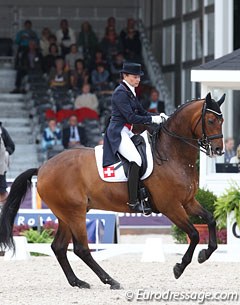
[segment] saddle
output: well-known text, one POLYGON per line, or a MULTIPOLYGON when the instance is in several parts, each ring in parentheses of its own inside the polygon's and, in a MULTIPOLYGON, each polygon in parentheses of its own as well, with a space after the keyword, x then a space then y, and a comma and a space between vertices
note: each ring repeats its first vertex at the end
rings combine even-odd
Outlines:
MULTIPOLYGON (((95 148, 95 157, 99 175, 101 179, 107 182, 126 182, 128 179, 128 172, 129 162, 124 157, 119 154, 119 161, 109 166, 104 168, 102 167, 103 153, 103 146, 98 144, 95 148)), ((142 166, 140 176, 142 181, 147 178, 151 175, 153 168, 153 158, 149 136, 146 130, 140 135, 135 135, 132 137, 134 142, 137 143, 137 148, 142 158, 142 166)))
MULTIPOLYGON (((145 205, 149 204, 150 200, 150 195, 148 191, 144 186, 143 181, 151 175, 153 168, 153 158, 150 140, 147 131, 144 131, 142 134, 134 135, 131 139, 135 145, 142 159, 142 165, 140 171, 140 176, 138 196, 139 201, 145 205)), ((129 161, 119 154, 119 162, 116 163, 104 168, 102 167, 103 149, 102 145, 95 146, 95 152, 96 162, 98 170, 99 175, 101 179, 107 182, 126 182, 128 179, 129 165, 130 165, 129 161)))

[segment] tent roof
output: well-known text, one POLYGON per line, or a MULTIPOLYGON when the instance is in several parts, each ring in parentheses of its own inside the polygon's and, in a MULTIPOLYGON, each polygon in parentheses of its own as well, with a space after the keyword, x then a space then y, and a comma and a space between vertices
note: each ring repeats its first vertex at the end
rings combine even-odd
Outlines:
POLYGON ((210 87, 223 87, 240 90, 240 49, 238 49, 228 54, 214 60, 208 62, 197 67, 192 68, 191 73, 191 82, 199 82, 204 84, 210 87))
POLYGON ((238 49, 228 54, 214 60, 212 60, 206 63, 201 65, 194 69, 205 70, 240 70, 240 49, 238 49))

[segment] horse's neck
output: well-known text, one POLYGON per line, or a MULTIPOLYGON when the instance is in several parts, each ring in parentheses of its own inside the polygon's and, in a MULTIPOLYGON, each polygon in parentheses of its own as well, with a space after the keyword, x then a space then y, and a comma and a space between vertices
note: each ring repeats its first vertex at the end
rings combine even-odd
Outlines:
POLYGON ((195 101, 188 105, 187 105, 181 110, 172 116, 166 123, 168 130, 183 137, 189 138, 193 138, 193 130, 194 130, 196 126, 192 126, 194 120, 198 125, 198 121, 199 122, 197 118, 201 115, 202 109, 202 102, 200 101, 195 101))
MULTIPOLYGON (((183 139, 178 139, 178 138, 170 135, 163 131, 161 131, 159 145, 158 149, 168 158, 170 156, 174 156, 174 160, 178 160, 185 161, 181 164, 186 164, 186 163, 194 165, 197 159, 198 153, 198 149, 196 148, 197 142, 193 135, 192 120, 193 117, 196 113, 196 108, 190 105, 169 119, 166 123, 166 127, 168 131, 182 138, 183 139), (184 138, 188 140, 184 140, 184 138)), ((201 109, 199 106, 198 113, 201 109)))

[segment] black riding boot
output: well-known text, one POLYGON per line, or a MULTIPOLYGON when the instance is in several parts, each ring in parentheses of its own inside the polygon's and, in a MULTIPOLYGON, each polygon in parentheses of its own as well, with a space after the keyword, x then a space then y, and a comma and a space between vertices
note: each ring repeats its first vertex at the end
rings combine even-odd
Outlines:
POLYGON ((129 202, 129 207, 133 210, 138 213, 151 213, 151 209, 148 207, 143 207, 141 203, 138 199, 138 191, 139 179, 139 175, 140 167, 134 162, 130 162, 129 170, 128 175, 128 182, 129 202))

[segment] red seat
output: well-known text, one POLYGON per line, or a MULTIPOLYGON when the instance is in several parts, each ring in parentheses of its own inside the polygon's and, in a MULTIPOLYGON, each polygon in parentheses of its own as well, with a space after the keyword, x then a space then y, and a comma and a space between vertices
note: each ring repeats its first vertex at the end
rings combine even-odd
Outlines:
POLYGON ((45 116, 47 120, 54 118, 56 118, 56 113, 51 109, 47 109, 45 112, 45 116))
POLYGON ((97 112, 96 111, 86 107, 82 107, 84 108, 77 109, 75 110, 75 114, 76 114, 78 118, 78 122, 81 122, 85 120, 86 119, 93 119, 98 120, 99 118, 99 116, 97 112))
POLYGON ((63 109, 58 111, 56 116, 57 120, 57 122, 61 123, 64 120, 68 118, 72 115, 74 114, 74 110, 67 109, 63 109))
POLYGON ((78 122, 82 122, 87 119, 92 119, 99 120, 99 116, 97 112, 96 111, 86 107, 85 107, 78 109, 74 110, 68 109, 64 109, 60 110, 56 113, 51 109, 46 110, 45 115, 46 119, 55 118, 56 118, 57 122, 60 123, 64 120, 69 118, 72 115, 76 115, 78 119, 78 122))

